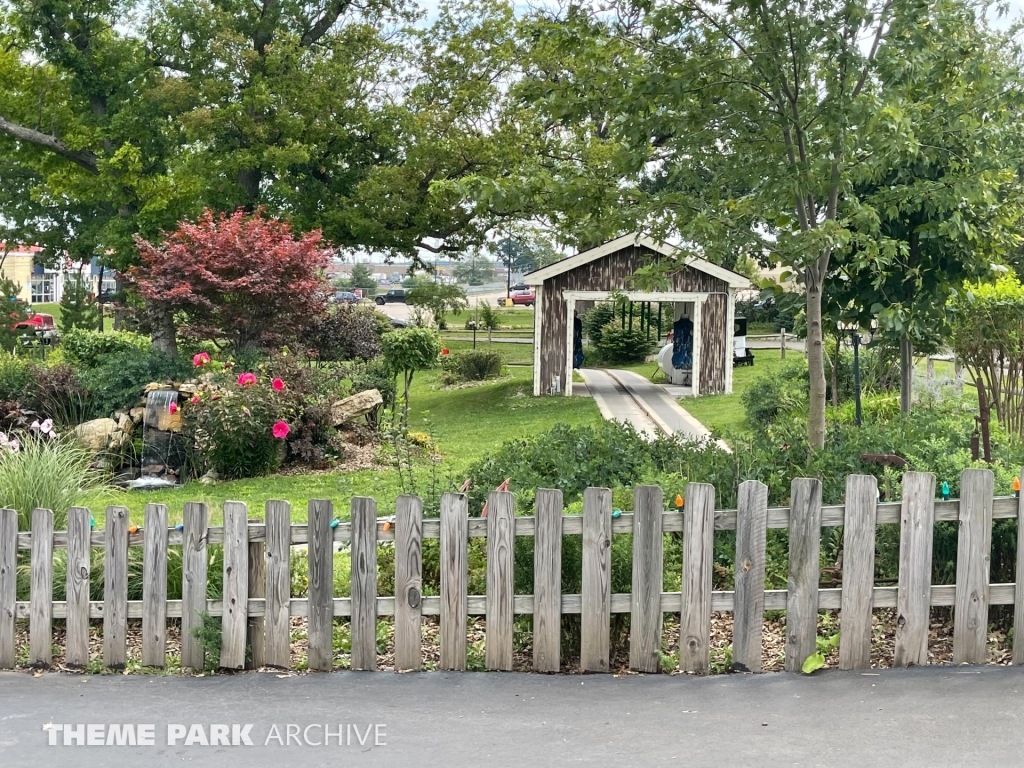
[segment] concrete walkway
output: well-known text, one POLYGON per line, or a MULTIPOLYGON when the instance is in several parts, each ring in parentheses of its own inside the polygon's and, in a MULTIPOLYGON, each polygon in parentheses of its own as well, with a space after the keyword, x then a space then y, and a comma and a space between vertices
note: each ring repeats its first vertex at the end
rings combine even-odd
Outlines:
MULTIPOLYGON (((579 371, 605 419, 632 423, 639 432, 653 436, 660 432, 670 435, 681 433, 694 441, 710 439, 710 431, 700 422, 690 414, 660 385, 654 384, 641 375, 631 371, 608 369, 584 369, 579 371)), ((719 440, 723 448, 729 450, 726 444, 719 440)))
POLYGON ((282 678, 268 673, 200 678, 0 674, 0 765, 9 768, 52 766, 145 768, 156 765, 225 766, 385 766, 397 768, 549 768, 566 765, 602 768, 680 766, 826 766, 830 768, 934 768, 938 766, 1019 766, 1024 747, 1024 673, 1017 667, 925 667, 902 670, 818 673, 810 677, 783 673, 697 677, 463 673, 334 673, 282 678), (153 724, 154 746, 63 746, 63 733, 50 725, 93 725, 95 734, 109 734, 111 724, 153 724), (209 741, 213 723, 245 734, 253 746, 202 746, 198 725, 209 741), (343 723, 343 745, 321 746, 325 722, 333 735, 343 723), (183 726, 174 746, 168 746, 169 723, 183 726), (368 738, 367 725, 381 725, 368 738), (183 746, 191 730, 194 744, 183 746), (355 725, 364 742, 348 729, 355 725))

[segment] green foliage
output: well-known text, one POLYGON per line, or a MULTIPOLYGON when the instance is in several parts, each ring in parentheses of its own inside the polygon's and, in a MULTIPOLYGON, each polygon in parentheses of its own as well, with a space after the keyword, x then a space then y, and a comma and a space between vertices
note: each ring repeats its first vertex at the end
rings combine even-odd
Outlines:
POLYGON ((27 318, 29 313, 24 301, 19 298, 21 287, 9 278, 4 277, 0 279, 0 306, 7 307, 0 325, 0 351, 12 352, 20 347, 22 331, 14 331, 13 326, 27 318))
POLYGON ((48 438, 22 432, 19 436, 20 450, 14 451, 0 447, 0 506, 17 510, 20 530, 29 530, 32 510, 38 508, 53 510, 55 530, 66 530, 66 514, 69 507, 77 505, 88 491, 102 486, 103 476, 92 468, 93 454, 71 437, 48 438))
POLYGON ((441 351, 441 344, 437 332, 431 329, 419 327, 411 327, 392 331, 382 336, 381 347, 384 361, 394 376, 403 376, 403 422, 407 424, 409 404, 409 392, 415 372, 436 365, 441 351))
POLYGON ((487 260, 478 252, 474 251, 467 256, 465 260, 461 262, 453 268, 453 275, 455 279, 470 286, 479 286, 493 281, 495 277, 494 263, 487 260))
POLYGON ((371 298, 375 295, 377 288, 377 282, 368 266, 360 263, 354 265, 347 283, 347 287, 362 289, 364 298, 371 298))
POLYGON ((503 356, 498 352, 487 349, 479 349, 454 352, 442 358, 441 366, 442 370, 442 381, 449 385, 461 382, 480 381, 500 376, 504 366, 503 356))
POLYGON ((602 330, 616 318, 615 307, 611 302, 602 302, 597 304, 582 318, 583 330, 592 345, 596 346, 601 342, 602 330))
POLYGON ((646 331, 641 329, 638 323, 631 327, 627 324, 624 328, 618 320, 612 320, 601 329, 599 340, 594 346, 597 353, 602 361, 609 364, 627 364, 643 362, 651 350, 651 343, 646 331))
POLYGON ((96 302, 91 298, 88 284, 85 278, 80 274, 66 280, 60 302, 61 312, 61 327, 64 332, 72 328, 93 329, 98 329, 100 313, 96 302))
POLYGON ((70 328, 64 332, 61 343, 61 348, 70 362, 76 363, 88 368, 95 368, 105 362, 110 356, 120 353, 128 353, 136 355, 140 352, 148 352, 153 344, 147 336, 127 331, 100 332, 96 330, 80 328, 70 328))
POLYGON ((478 304, 476 321, 478 329, 483 329, 489 332, 488 338, 490 339, 490 332, 499 329, 501 319, 500 314, 490 302, 482 301, 478 304))
POLYGON ((465 290, 460 285, 439 283, 428 279, 417 281, 407 295, 407 304, 417 307, 421 307, 430 311, 439 330, 445 330, 447 326, 446 318, 448 314, 455 313, 465 310, 468 306, 465 290))
POLYGON ((1024 323, 1024 285, 1013 273, 1006 273, 990 284, 965 285, 950 303, 952 323, 952 346, 957 358, 961 360, 979 386, 979 401, 985 418, 989 406, 995 407, 997 419, 1002 427, 1017 435, 1024 435, 1024 323))
POLYGON ((89 405, 94 416, 109 416, 118 410, 130 408, 140 404, 145 386, 153 382, 170 382, 182 379, 190 373, 188 363, 181 358, 168 356, 155 349, 151 348, 143 352, 136 349, 117 351, 101 357, 98 365, 81 372, 82 386, 89 392, 89 405))
POLYGON ((772 423, 781 416, 790 414, 803 408, 807 401, 807 369, 806 362, 802 360, 796 360, 787 363, 777 374, 759 377, 742 393, 741 398, 748 422, 752 426, 764 426, 772 423))
POLYGON ((298 414, 295 402, 290 397, 275 391, 265 379, 250 385, 230 383, 223 385, 202 385, 198 395, 199 401, 184 406, 183 427, 194 448, 194 470, 198 475, 211 468, 224 478, 242 478, 266 475, 279 468, 286 454, 286 442, 273 434, 273 425, 281 420, 294 427, 293 421, 298 414))
POLYGON ((15 353, 0 352, 0 401, 15 402, 24 402, 25 394, 33 380, 32 367, 30 363, 26 358, 15 353))

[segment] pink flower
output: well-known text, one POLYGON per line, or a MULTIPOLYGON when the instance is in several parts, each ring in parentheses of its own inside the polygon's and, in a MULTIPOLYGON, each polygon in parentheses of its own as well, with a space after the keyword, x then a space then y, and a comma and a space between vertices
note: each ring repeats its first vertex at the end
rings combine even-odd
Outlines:
POLYGON ((237 382, 239 386, 250 386, 256 383, 257 380, 256 375, 250 372, 239 374, 237 382))
POLYGON ((212 395, 211 399, 214 400, 218 400, 220 396, 220 395, 215 393, 215 394, 212 395))
POLYGON ((168 409, 169 413, 173 415, 174 414, 178 411, 178 406, 175 402, 171 402, 168 407, 168 409))
POLYGON ((193 356, 193 365, 196 367, 201 367, 211 362, 210 356, 205 352, 201 352, 193 356))
POLYGON ((272 382, 272 386, 275 391, 280 391, 284 389, 285 385, 282 379, 278 378, 274 378, 272 382))
POLYGON ((44 434, 50 434, 53 429, 53 420, 48 418, 49 419, 44 420, 39 427, 40 431, 44 434))
POLYGON ((196 394, 191 398, 190 402, 195 405, 199 403, 200 402, 200 398, 198 394, 196 394))
POLYGON ((273 435, 275 438, 282 439, 286 438, 290 431, 290 427, 283 421, 278 421, 273 425, 272 430, 273 435))

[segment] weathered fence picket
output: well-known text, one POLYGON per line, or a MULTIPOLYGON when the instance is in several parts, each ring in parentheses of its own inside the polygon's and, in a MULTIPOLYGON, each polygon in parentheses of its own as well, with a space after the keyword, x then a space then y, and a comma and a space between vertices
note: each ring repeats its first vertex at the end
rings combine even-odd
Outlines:
POLYGON ((204 669, 204 648, 193 633, 202 625, 201 615, 207 610, 206 598, 208 569, 208 509, 204 503, 189 502, 184 505, 183 516, 181 634, 182 657, 181 662, 184 667, 200 670, 204 669))
POLYGON ((17 589, 17 573, 16 564, 18 529, 18 515, 14 509, 0 509, 0 669, 14 668, 16 661, 15 624, 17 589))
POLYGON ((756 673, 762 671, 762 641, 764 614, 764 597, 766 558, 766 541, 768 510, 768 487, 755 480, 747 480, 739 486, 736 525, 736 536, 733 643, 733 670, 756 673))
POLYGON ((969 469, 964 471, 961 483, 960 519, 956 576, 956 595, 953 643, 953 663, 984 663, 986 659, 986 644, 988 633, 989 580, 990 570, 993 488, 993 473, 987 470, 969 469))
POLYGON ((816 652, 819 583, 820 579, 820 538, 822 507, 822 484, 818 479, 798 478, 791 482, 791 502, 789 528, 789 575, 787 585, 785 667, 787 671, 799 672, 807 658, 816 652))
POLYGON ((932 552, 935 515, 935 477, 932 473, 906 472, 902 480, 900 551, 898 570, 898 589, 894 665, 898 667, 926 664, 932 573, 932 552))
POLYGON ((423 600, 422 565, 423 517, 422 501, 417 497, 404 495, 396 499, 395 535, 395 665, 397 670, 420 670, 422 665, 422 606, 423 600))
POLYGON ((223 583, 222 641, 219 666, 231 669, 243 669, 245 665, 248 609, 248 508, 243 502, 224 502, 223 583))
POLYGON ((129 516, 127 508, 108 506, 106 512, 104 579, 103 652, 105 666, 117 669, 125 666, 127 659, 127 565, 129 516))
POLYGON ((264 649, 266 665, 287 669, 291 666, 290 651, 291 628, 289 615, 291 580, 290 576, 291 530, 291 505, 285 501, 267 501, 265 511, 266 536, 265 605, 264 627, 265 633, 264 649))
POLYGON ((583 516, 583 537, 581 603, 581 670, 591 672, 608 672, 610 667, 611 564, 612 514, 611 490, 605 488, 587 488, 584 493, 583 516))
POLYGON ((89 661, 89 623, 91 556, 91 530, 89 509, 81 507, 73 507, 68 510, 68 540, 66 590, 66 636, 65 663, 70 667, 85 667, 89 661))
MULTIPOLYGON (((995 498, 990 470, 966 470, 961 479, 960 500, 935 501, 936 478, 928 473, 905 472, 902 502, 880 502, 873 476, 849 476, 844 505, 822 507, 820 481, 800 477, 792 482, 790 508, 768 509, 766 485, 750 480, 739 486, 737 510, 715 510, 715 488, 695 482, 686 486, 684 510, 664 510, 662 489, 647 485, 635 488, 633 512, 613 513, 610 489, 586 488, 582 515, 565 514, 560 491, 538 489, 534 517, 515 517, 515 497, 506 491, 489 494, 486 519, 470 518, 465 494, 443 494, 439 519, 423 519, 423 502, 409 495, 397 499, 393 518, 380 518, 373 498, 353 498, 349 520, 337 520, 330 500, 310 501, 307 524, 292 524, 288 502, 268 501, 264 521, 249 520, 245 503, 225 502, 223 526, 211 526, 206 505, 186 503, 181 527, 169 527, 167 507, 147 504, 141 529, 131 525, 124 507, 108 507, 104 529, 92 531, 88 509, 69 509, 67 531, 54 531, 51 510, 32 510, 30 531, 18 533, 18 513, 0 509, 0 668, 13 668, 20 657, 39 667, 52 664, 53 622, 65 621, 64 664, 82 667, 90 662, 89 622, 103 620, 103 664, 116 668, 127 664, 127 621, 142 619, 142 664, 157 667, 166 664, 168 620, 182 619, 182 665, 198 669, 211 662, 230 669, 291 666, 292 619, 305 616, 308 667, 326 671, 335 667, 337 622, 348 620, 352 669, 378 668, 378 617, 394 615, 395 669, 423 668, 423 616, 440 618, 440 669, 467 669, 467 620, 470 615, 486 617, 485 667, 512 670, 514 615, 533 616, 533 670, 556 673, 562 666, 563 616, 579 613, 581 670, 600 673, 611 670, 611 615, 630 613, 629 666, 640 672, 662 671, 663 615, 679 618, 679 669, 696 674, 710 671, 712 611, 733 611, 733 670, 761 671, 764 610, 786 610, 786 669, 799 670, 816 648, 819 610, 840 609, 839 667, 858 670, 872 664, 872 618, 875 608, 897 609, 894 665, 927 664, 930 607, 954 606, 954 662, 985 662, 989 605, 1015 605, 1015 627, 1024 627, 1022 584, 989 584, 992 520, 1022 517, 1024 505, 1018 498, 995 498), (956 584, 932 585, 932 542, 936 522, 959 521, 956 584), (875 534, 878 524, 901 524, 898 586, 874 586, 875 534), (789 576, 785 590, 765 590, 767 529, 789 529, 789 576), (823 527, 844 526, 840 587, 820 588, 820 542, 823 527), (735 582, 732 590, 713 590, 714 530, 736 530, 735 582), (630 591, 612 594, 612 541, 625 533, 633 536, 630 591), (515 595, 515 543, 518 536, 534 536, 533 595, 515 595), (470 539, 486 538, 486 589, 483 595, 468 595, 470 539), (682 559, 666 566, 681 569, 680 592, 663 592, 664 537, 681 535, 682 559), (440 546, 440 596, 424 595, 424 540, 440 546), (206 615, 221 622, 221 645, 218 657, 208 660, 194 632, 206 615), (351 597, 334 597, 334 552, 347 549, 351 565, 351 597), (379 547, 394 547, 394 595, 378 595, 379 547), (128 601, 128 548, 142 547, 142 600, 128 601), (223 581, 221 600, 206 595, 211 545, 222 547, 223 581), (562 574, 564 536, 582 536, 581 572, 562 574), (54 550, 65 548, 67 559, 66 600, 53 601, 54 550), (90 599, 90 573, 94 549, 104 550, 103 601, 90 599), (181 546, 182 593, 168 595, 168 552, 181 546), (308 593, 292 597, 292 547, 304 545, 293 561, 308 565, 308 593), (15 621, 28 619, 28 649, 18 647, 15 621), (581 594, 562 594, 563 576, 581 579, 581 594), (19 566, 27 576, 29 600, 18 602, 19 566)), ((1014 663, 1024 662, 1024 651, 1015 650, 1014 663)), ((1018 551, 1018 572, 1024 572, 1024 556, 1018 551)))
POLYGON ((683 549, 680 632, 680 670, 688 672, 707 673, 710 666, 710 634, 713 564, 713 549, 715 488, 710 484, 691 483, 686 487, 685 510, 683 517, 683 549))
POLYGON ((310 501, 308 505, 308 598, 307 659, 310 670, 330 671, 333 667, 333 539, 331 525, 333 518, 333 504, 328 501, 310 501))
POLYGON ((540 672, 558 672, 560 668, 561 620, 562 537, 563 499, 561 490, 539 489, 535 497, 536 527, 534 549, 533 661, 534 670, 540 672))
POLYGON ((377 559, 377 507, 375 499, 357 496, 351 503, 351 614, 350 622, 351 639, 351 669, 374 671, 377 666, 377 559))
POLYGON ((142 626, 142 662, 143 666, 164 667, 166 662, 167 589, 168 511, 165 505, 147 504, 144 513, 144 561, 143 596, 144 610, 142 626))
POLYGON ((847 478, 845 502, 846 512, 843 533, 842 601, 840 615, 840 653, 839 664, 841 669, 861 669, 870 667, 875 552, 876 512, 878 493, 876 477, 868 475, 852 475, 847 478))
POLYGON ((634 493, 632 580, 629 666, 635 670, 645 672, 658 672, 660 668, 660 653, 662 622, 661 596, 663 583, 663 533, 662 526, 663 494, 662 489, 656 486, 638 486, 634 493))
POLYGON ((34 666, 50 666, 52 659, 52 628, 53 612, 52 608, 53 542, 53 511, 44 509, 34 509, 32 515, 31 596, 30 638, 30 663, 34 666))
POLYGON ((507 671, 512 669, 514 604, 514 495, 507 492, 494 492, 488 495, 486 606, 486 630, 485 659, 486 667, 492 670, 507 671))
POLYGON ((441 498, 440 513, 441 604, 440 627, 441 642, 440 657, 440 669, 465 671, 467 660, 468 578, 468 500, 464 494, 445 493, 441 498))

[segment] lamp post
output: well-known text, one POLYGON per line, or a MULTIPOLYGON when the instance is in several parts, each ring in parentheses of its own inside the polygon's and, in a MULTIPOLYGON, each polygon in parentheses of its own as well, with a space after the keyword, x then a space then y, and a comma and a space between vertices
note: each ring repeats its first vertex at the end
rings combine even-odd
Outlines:
MULTIPOLYGON (((839 327, 842 332, 850 336, 854 358, 854 383, 855 405, 855 424, 861 427, 862 421, 861 392, 859 362, 859 348, 862 343, 869 344, 873 339, 874 334, 877 329, 877 319, 872 317, 867 334, 862 334, 861 328, 858 323, 840 323, 839 327), (865 341, 864 335, 867 337, 865 341)), ((838 365, 838 358, 836 364, 838 365)))

